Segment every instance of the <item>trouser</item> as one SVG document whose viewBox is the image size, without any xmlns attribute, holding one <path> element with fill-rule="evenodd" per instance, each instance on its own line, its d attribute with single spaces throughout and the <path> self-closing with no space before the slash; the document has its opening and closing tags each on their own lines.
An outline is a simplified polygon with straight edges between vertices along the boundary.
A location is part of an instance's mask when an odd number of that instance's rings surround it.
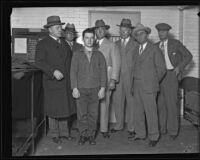
<svg viewBox="0 0 200 160">
<path fill-rule="evenodd" d="M 55 137 L 64 136 L 69 136 L 69 133 L 68 122 L 67 118 L 54 118 L 48 117 L 49 125 L 49 129 L 48 136 L 53 137 L 51 138 Z"/>
<path fill-rule="evenodd" d="M 136 135 L 136 137 L 141 138 L 145 138 L 146 136 L 145 115 L 146 116 L 148 133 L 148 136 L 150 140 L 158 140 L 159 136 L 158 123 L 157 109 L 156 100 L 156 93 L 147 93 L 143 90 L 142 81 L 140 80 L 134 80 L 134 104 L 134 124 Z"/>
<path fill-rule="evenodd" d="M 163 134 L 167 132 L 167 130 L 170 135 L 176 135 L 178 134 L 179 122 L 179 115 L 177 103 L 178 84 L 178 81 L 176 75 L 174 71 L 167 71 L 167 73 L 160 85 L 160 92 L 158 96 L 158 104 L 159 122 L 159 126 L 161 134 Z"/>
<path fill-rule="evenodd" d="M 97 124 L 98 112 L 99 101 L 98 96 L 99 88 L 93 88 L 89 89 L 85 88 L 81 88 L 80 90 L 79 88 L 80 96 L 77 100 L 77 117 L 78 123 L 77 123 L 80 135 L 83 136 L 94 136 L 96 132 L 97 128 Z"/>
<path fill-rule="evenodd" d="M 108 130 L 109 116 L 109 112 L 110 98 L 111 92 L 110 90 L 106 90 L 106 97 L 100 101 L 100 131 L 103 132 L 107 132 Z"/>
<path fill-rule="evenodd" d="M 130 83 L 127 77 L 123 79 L 123 75 L 122 74 L 119 85 L 118 83 L 116 89 L 113 93 L 112 102 L 112 106 L 113 104 L 116 119 L 116 123 L 115 124 L 114 129 L 119 130 L 123 129 L 124 125 L 125 117 L 124 118 L 125 112 L 125 105 L 126 103 L 127 113 L 127 127 L 128 131 L 134 132 L 133 114 L 134 110 L 133 109 L 134 104 L 133 100 L 133 96 L 131 94 L 131 90 L 130 92 L 131 87 Z"/>
</svg>

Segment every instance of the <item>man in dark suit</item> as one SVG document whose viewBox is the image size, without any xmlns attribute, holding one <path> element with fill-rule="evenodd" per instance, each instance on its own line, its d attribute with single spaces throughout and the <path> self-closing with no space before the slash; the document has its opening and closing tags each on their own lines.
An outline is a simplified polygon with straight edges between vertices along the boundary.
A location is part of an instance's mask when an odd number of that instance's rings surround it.
<svg viewBox="0 0 200 160">
<path fill-rule="evenodd" d="M 64 33 L 64 38 L 66 42 L 66 45 L 68 45 L 71 51 L 72 55 L 78 50 L 80 50 L 83 46 L 79 43 L 76 42 L 77 34 L 77 30 L 76 32 L 75 25 L 72 23 L 73 24 L 67 23 L 67 26 L 66 24 L 64 31 L 63 29 Z M 72 110 L 73 108 L 73 113 L 76 113 L 72 115 L 69 120 L 69 127 L 73 130 L 78 130 L 77 125 L 77 121 L 76 106 L 76 102 L 74 98 L 72 96 L 71 105 Z"/>
<path fill-rule="evenodd" d="M 75 25 L 72 23 L 73 24 L 67 23 L 66 27 L 65 25 L 64 33 L 65 39 L 67 43 L 70 47 L 72 51 L 72 53 L 73 53 L 78 50 L 82 48 L 83 46 L 79 43 L 76 42 L 77 34 L 76 36 L 77 32 L 75 28 Z"/>
<path fill-rule="evenodd" d="M 66 43 L 59 38 L 61 37 L 62 25 L 65 23 L 61 23 L 59 16 L 51 16 L 47 18 L 47 24 L 43 27 L 49 30 L 49 35 L 37 43 L 35 61 L 37 67 L 43 71 L 43 76 L 44 98 L 44 109 L 45 113 L 48 117 L 49 123 L 49 131 L 48 135 L 52 138 L 53 142 L 58 143 L 63 142 L 61 141 L 65 139 L 70 140 L 74 139 L 69 134 L 67 119 L 72 113 L 70 107 L 71 104 L 70 99 L 71 94 L 70 83 L 70 66 L 72 54 L 71 56 L 70 48 L 65 44 Z"/>
<path fill-rule="evenodd" d="M 168 33 L 171 28 L 171 26 L 165 23 L 160 23 L 155 26 L 158 31 L 158 33 L 160 40 L 156 45 L 162 50 L 162 54 L 164 54 L 167 71 L 167 73 L 161 83 L 161 89 L 158 98 L 159 123 L 160 129 L 161 134 L 166 134 L 167 130 L 170 136 L 170 139 L 174 140 L 177 136 L 178 135 L 179 123 L 179 113 L 177 103 L 178 81 L 181 77 L 183 71 L 186 65 L 190 62 L 192 58 L 192 54 L 189 51 L 180 41 L 173 39 L 169 39 L 168 37 Z"/>
<path fill-rule="evenodd" d="M 145 116 L 146 116 L 148 132 L 148 136 L 150 140 L 148 145 L 152 147 L 157 144 L 159 138 L 158 121 L 157 109 L 156 100 L 157 93 L 159 90 L 159 82 L 163 77 L 166 71 L 164 59 L 163 55 L 161 53 L 160 49 L 153 44 L 148 40 L 148 36 L 152 30 L 148 27 L 146 27 L 141 24 L 137 24 L 136 28 L 134 30 L 134 34 L 136 38 L 140 45 L 135 49 L 136 55 L 135 53 L 133 58 L 132 75 L 132 92 L 134 99 L 134 113 L 133 111 L 134 124 L 136 135 L 128 138 L 131 140 L 143 140 L 146 136 L 145 120 Z"/>
<path fill-rule="evenodd" d="M 116 90 L 113 91 L 113 99 L 112 104 L 114 109 L 116 120 L 116 122 L 114 128 L 110 131 L 113 133 L 123 129 L 125 120 L 124 114 L 125 116 L 125 108 L 128 108 L 126 113 L 127 118 L 127 129 L 130 135 L 134 134 L 133 115 L 134 110 L 133 109 L 134 104 L 133 101 L 133 97 L 130 90 L 131 86 L 131 74 L 132 58 L 135 53 L 134 50 L 138 44 L 137 42 L 133 40 L 130 36 L 132 31 L 133 26 L 132 25 L 130 19 L 122 19 L 121 24 L 116 26 L 120 26 L 120 35 L 121 39 L 116 42 L 116 44 L 118 47 L 120 51 L 121 63 L 120 74 L 119 83 L 116 84 Z M 125 106 L 126 103 L 126 107 Z"/>
</svg>

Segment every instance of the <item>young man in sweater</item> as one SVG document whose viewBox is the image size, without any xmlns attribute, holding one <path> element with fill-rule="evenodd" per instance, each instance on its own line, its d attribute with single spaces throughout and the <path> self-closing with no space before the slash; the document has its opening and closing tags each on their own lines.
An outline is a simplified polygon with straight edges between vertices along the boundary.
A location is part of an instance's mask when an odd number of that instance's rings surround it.
<svg viewBox="0 0 200 160">
<path fill-rule="evenodd" d="M 88 140 L 91 145 L 96 145 L 95 139 L 95 135 L 97 128 L 98 109 L 99 103 L 99 99 L 103 99 L 105 95 L 105 91 L 107 76 L 107 72 L 106 62 L 104 57 L 102 53 L 93 47 L 95 38 L 95 34 L 93 29 L 89 28 L 83 31 L 83 35 L 84 47 L 80 50 L 74 53 L 71 64 L 70 79 L 71 77 L 71 86 L 73 90 L 73 97 L 77 99 L 77 110 L 78 126 L 80 137 L 78 144 L 82 145 Z"/>
</svg>

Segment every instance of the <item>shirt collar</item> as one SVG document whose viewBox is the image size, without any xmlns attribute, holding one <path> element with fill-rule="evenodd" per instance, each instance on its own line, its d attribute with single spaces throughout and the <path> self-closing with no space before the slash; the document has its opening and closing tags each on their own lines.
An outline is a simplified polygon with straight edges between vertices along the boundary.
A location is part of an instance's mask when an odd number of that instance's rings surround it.
<svg viewBox="0 0 200 160">
<path fill-rule="evenodd" d="M 126 44 L 129 40 L 130 38 L 130 36 L 126 38 L 127 39 L 122 39 L 122 42 L 125 40 Z"/>
<path fill-rule="evenodd" d="M 146 48 L 147 42 L 143 43 L 145 44 L 140 45 L 140 49 L 143 45 L 143 50 Z"/>
<path fill-rule="evenodd" d="M 49 36 L 53 38 L 53 39 L 57 41 L 57 39 L 60 39 L 53 36 L 54 35 L 49 34 Z"/>
<path fill-rule="evenodd" d="M 98 45 L 101 45 L 103 41 L 105 38 L 106 37 L 103 38 L 99 40 L 96 41 L 100 44 Z"/>
<path fill-rule="evenodd" d="M 168 39 L 167 38 L 164 42 L 165 47 L 168 43 Z M 160 47 L 161 45 L 163 41 L 160 41 Z"/>
</svg>

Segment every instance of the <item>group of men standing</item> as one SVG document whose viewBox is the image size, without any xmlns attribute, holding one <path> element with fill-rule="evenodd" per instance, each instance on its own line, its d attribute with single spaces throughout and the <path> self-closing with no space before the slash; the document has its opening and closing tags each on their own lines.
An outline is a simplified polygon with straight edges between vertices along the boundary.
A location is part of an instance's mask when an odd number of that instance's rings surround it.
<svg viewBox="0 0 200 160">
<path fill-rule="evenodd" d="M 138 23 L 135 27 L 131 25 L 131 20 L 123 18 L 119 27 L 120 39 L 114 43 L 107 39 L 109 26 L 102 20 L 97 20 L 94 27 L 85 29 L 82 34 L 84 45 L 82 46 L 74 41 L 76 33 L 75 26 L 68 23 L 63 31 L 62 28 L 62 23 L 59 16 L 51 16 L 47 18 L 47 24 L 43 26 L 49 30 L 49 35 L 38 43 L 35 58 L 36 64 L 43 72 L 44 101 L 45 113 L 48 117 L 49 123 L 49 134 L 55 143 L 59 143 L 63 140 L 73 140 L 70 130 L 72 124 L 70 123 L 70 116 L 77 113 L 77 126 L 80 136 L 78 144 L 83 145 L 87 140 L 92 146 L 96 144 L 95 137 L 98 126 L 97 124 L 99 116 L 100 127 L 100 131 L 105 139 L 110 137 L 109 131 L 113 133 L 123 130 L 125 119 L 125 106 L 127 109 L 127 128 L 129 135 L 128 139 L 132 141 L 145 140 L 148 132 L 149 144 L 151 147 L 155 146 L 162 134 L 169 133 L 170 138 L 174 140 L 178 134 L 178 108 L 177 104 L 178 80 L 185 66 L 191 61 L 192 57 L 191 53 L 186 49 L 180 41 L 168 38 L 168 33 L 172 26 L 165 23 L 160 23 L 155 26 L 158 31 L 160 42 L 154 44 L 149 41 L 150 28 Z M 112 128 L 109 125 L 109 110 L 112 105 L 116 118 L 116 122 Z M 64 32 L 64 39 L 61 37 Z"/>
</svg>

